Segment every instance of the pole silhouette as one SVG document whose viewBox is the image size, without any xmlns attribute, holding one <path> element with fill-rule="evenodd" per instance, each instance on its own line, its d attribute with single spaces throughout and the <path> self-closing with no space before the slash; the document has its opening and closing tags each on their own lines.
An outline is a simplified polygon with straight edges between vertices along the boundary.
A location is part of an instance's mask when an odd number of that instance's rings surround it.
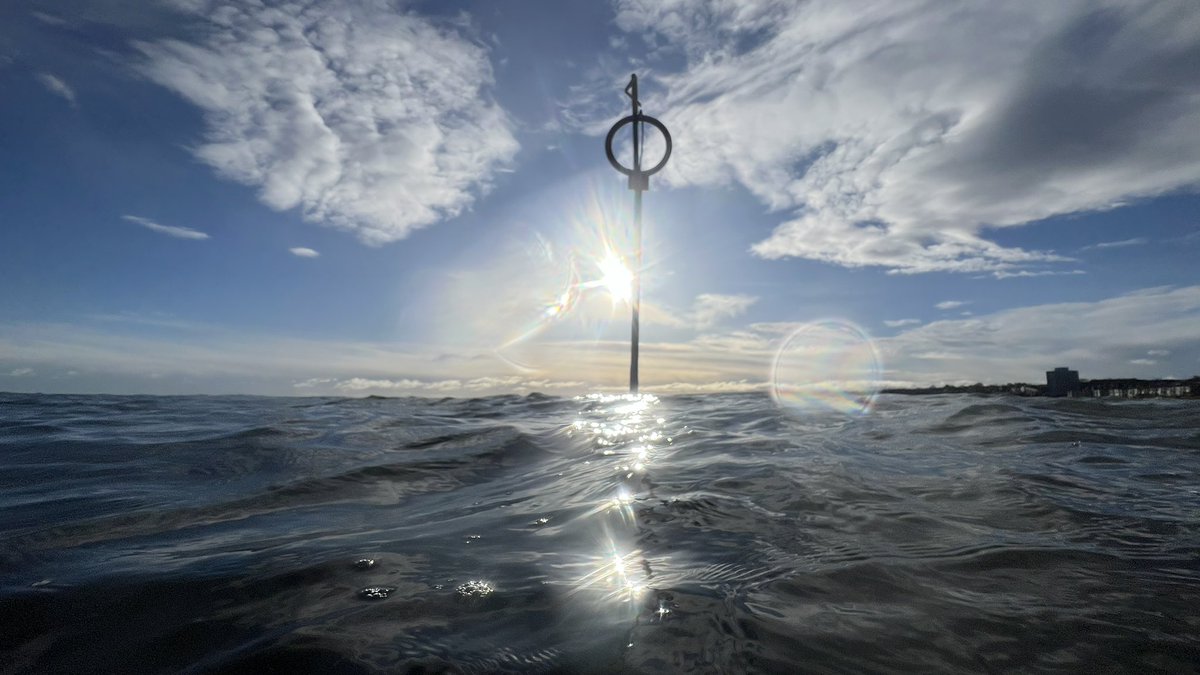
<svg viewBox="0 0 1200 675">
<path fill-rule="evenodd" d="M 631 114 L 618 121 L 609 131 L 605 143 L 607 159 L 616 170 L 628 176 L 629 187 L 634 193 L 633 215 L 634 227 L 634 244 L 636 248 L 636 265 L 633 271 L 631 347 L 630 366 L 630 394 L 637 394 L 639 389 L 638 371 L 639 363 L 641 276 L 643 263 L 642 244 L 642 193 L 649 189 L 649 176 L 660 171 L 666 164 L 672 152 L 672 139 L 666 127 L 659 121 L 642 113 L 638 92 L 637 74 L 633 74 L 624 92 L 631 100 Z M 665 152 L 660 161 L 648 170 L 642 168 L 642 151 L 645 138 L 644 124 L 649 124 L 659 130 L 665 142 Z M 617 131 L 628 124 L 632 125 L 633 168 L 624 167 L 616 158 L 613 149 L 613 142 Z"/>
</svg>

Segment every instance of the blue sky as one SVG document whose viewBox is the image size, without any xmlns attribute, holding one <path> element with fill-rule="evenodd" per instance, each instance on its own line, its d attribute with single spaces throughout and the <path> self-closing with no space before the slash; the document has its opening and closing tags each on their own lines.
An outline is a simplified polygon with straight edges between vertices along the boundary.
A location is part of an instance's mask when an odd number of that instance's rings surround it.
<svg viewBox="0 0 1200 675">
<path fill-rule="evenodd" d="M 675 153 L 646 196 L 642 387 L 661 393 L 759 388 L 769 383 L 776 358 L 826 363 L 819 376 L 857 378 L 827 366 L 859 345 L 797 345 L 788 336 L 819 319 L 855 327 L 879 359 L 878 384 L 1039 381 L 1052 366 L 1071 365 L 1085 377 L 1188 377 L 1200 372 L 1200 79 L 1200 17 L 1190 2 L 1013 2 L 994 7 L 954 2 L 691 0 L 588 2 L 250 2 L 81 0 L 7 3 L 0 9 L 0 373 L 0 390 L 57 392 L 472 395 L 506 392 L 620 390 L 627 376 L 629 307 L 602 282 L 606 255 L 627 255 L 631 194 L 603 157 L 603 133 L 628 110 L 622 87 L 639 72 L 645 109 L 672 129 Z"/>
</svg>

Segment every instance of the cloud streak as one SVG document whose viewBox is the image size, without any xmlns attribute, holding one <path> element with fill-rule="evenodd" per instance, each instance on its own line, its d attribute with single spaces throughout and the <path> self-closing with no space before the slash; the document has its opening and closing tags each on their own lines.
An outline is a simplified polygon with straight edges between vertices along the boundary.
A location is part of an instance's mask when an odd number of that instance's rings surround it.
<svg viewBox="0 0 1200 675">
<path fill-rule="evenodd" d="M 1019 278 L 1032 278 L 1050 276 L 1074 276 L 1087 274 L 1084 270 L 1075 269 L 1071 270 L 1029 270 L 1024 269 L 1013 271 L 1003 270 L 995 271 L 992 276 L 998 279 Z"/>
<path fill-rule="evenodd" d="M 758 297 L 741 294 L 730 295 L 720 294 L 700 294 L 695 298 L 692 314 L 695 325 L 699 328 L 704 328 L 712 326 L 724 319 L 738 316 L 744 313 L 754 304 L 758 301 Z"/>
<path fill-rule="evenodd" d="M 210 238 L 209 234 L 193 229 L 179 226 L 163 225 L 144 217 L 129 215 L 123 215 L 122 218 L 127 221 L 137 224 L 149 230 L 177 238 L 193 240 L 206 240 Z"/>
<path fill-rule="evenodd" d="M 899 274 L 938 271 L 1012 274 L 1031 265 L 1068 261 L 1064 255 L 998 244 L 984 236 L 988 227 L 1018 226 L 1057 215 L 1108 209 L 1173 190 L 1194 190 L 1200 182 L 1200 116 L 1196 115 L 1195 57 L 1200 50 L 1200 16 L 1188 0 L 1100 3 L 1020 1 L 1001 5 L 933 0 L 915 3 L 765 0 L 676 0 L 658 3 L 617 0 L 617 23 L 622 29 L 645 36 L 654 54 L 678 53 L 687 66 L 658 75 L 667 90 L 659 108 L 676 136 L 675 155 L 663 178 L 676 185 L 742 184 L 769 207 L 787 214 L 772 234 L 752 247 L 755 254 L 768 259 L 800 257 L 851 267 L 878 266 Z"/>
<path fill-rule="evenodd" d="M 1143 245 L 1149 243 L 1146 238 L 1139 237 L 1116 241 L 1102 242 L 1083 247 L 1081 250 L 1090 250 L 1103 249 L 1120 248 Z"/>
<path fill-rule="evenodd" d="M 399 12 L 383 1 L 316 3 L 288 12 L 259 2 L 234 3 L 201 1 L 184 3 L 195 30 L 192 40 L 165 39 L 134 44 L 144 57 L 137 67 L 147 78 L 175 92 L 205 112 L 207 134 L 193 152 L 224 177 L 258 188 L 260 200 L 275 210 L 300 209 L 306 219 L 352 231 L 365 243 L 380 244 L 405 238 L 413 230 L 459 214 L 490 187 L 493 175 L 505 167 L 518 149 L 510 120 L 488 93 L 494 79 L 485 49 L 460 35 L 452 25 L 440 25 L 409 12 Z"/>
<path fill-rule="evenodd" d="M 75 92 L 67 83 L 60 78 L 52 74 L 46 73 L 39 73 L 38 79 L 48 91 L 64 99 L 73 107 L 78 107 Z"/>
<path fill-rule="evenodd" d="M 490 376 L 465 380 L 457 379 L 428 380 L 406 379 L 395 380 L 385 379 L 373 379 L 358 377 L 332 382 L 333 389 L 346 392 L 397 391 L 409 393 L 432 393 L 453 394 L 502 391 L 507 392 L 556 391 L 563 390 L 578 391 L 587 389 L 587 383 L 576 381 L 557 381 L 546 379 L 533 379 L 516 376 L 498 377 Z M 299 383 L 299 388 L 307 383 Z"/>
<path fill-rule="evenodd" d="M 293 247 L 288 249 L 294 256 L 305 258 L 315 258 L 320 256 L 319 252 L 311 248 L 303 247 Z"/>
</svg>

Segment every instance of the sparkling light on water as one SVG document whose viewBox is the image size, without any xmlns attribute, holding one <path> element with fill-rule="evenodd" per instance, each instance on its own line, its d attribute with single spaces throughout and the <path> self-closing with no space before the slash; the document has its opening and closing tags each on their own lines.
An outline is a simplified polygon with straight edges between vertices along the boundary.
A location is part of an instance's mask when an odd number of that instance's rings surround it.
<svg viewBox="0 0 1200 675">
<path fill-rule="evenodd" d="M 800 327 L 783 342 L 776 354 L 771 371 L 771 394 L 776 403 L 785 409 L 810 412 L 832 411 L 853 415 L 868 413 L 880 389 L 882 369 L 879 354 L 871 337 L 860 327 L 845 320 L 832 319 L 812 322 Z"/>
<path fill-rule="evenodd" d="M 598 551 L 581 553 L 576 561 L 567 567 L 572 571 L 566 582 L 571 589 L 570 594 L 580 599 L 590 596 L 611 610 L 614 602 L 624 608 L 622 612 L 639 612 L 644 609 L 640 601 L 651 588 L 651 563 L 641 550 L 635 549 L 638 527 L 636 507 L 648 473 L 670 443 L 670 439 L 663 433 L 667 420 L 654 410 L 660 403 L 658 398 L 648 394 L 592 395 L 576 397 L 583 405 L 580 418 L 571 424 L 567 434 L 589 439 L 594 460 L 612 468 L 612 473 L 603 471 L 592 473 L 603 482 L 602 497 L 576 521 L 579 527 L 595 528 Z"/>
<path fill-rule="evenodd" d="M 639 549 L 622 554 L 614 545 L 608 554 L 597 558 L 593 563 L 594 568 L 589 574 L 578 580 L 576 588 L 580 590 L 598 590 L 606 598 L 634 602 L 640 599 L 646 588 L 646 581 L 642 563 L 642 554 Z"/>
</svg>

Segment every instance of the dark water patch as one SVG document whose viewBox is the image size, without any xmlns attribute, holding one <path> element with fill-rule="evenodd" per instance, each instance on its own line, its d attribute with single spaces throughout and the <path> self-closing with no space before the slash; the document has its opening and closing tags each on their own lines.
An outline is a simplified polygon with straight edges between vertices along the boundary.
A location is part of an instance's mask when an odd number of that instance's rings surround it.
<svg viewBox="0 0 1200 675">
<path fill-rule="evenodd" d="M 1114 465 L 1125 465 L 1129 463 L 1127 460 L 1117 457 L 1105 455 L 1089 455 L 1076 460 L 1084 464 L 1099 465 L 1111 464 Z"/>
<path fill-rule="evenodd" d="M 1200 449 L 1200 436 L 1154 435 L 1145 433 L 1133 434 L 1116 434 L 1100 433 L 1082 430 L 1054 429 L 1023 436 L 1019 440 L 1024 443 L 1047 444 L 1063 444 L 1094 447 L 1120 447 L 1137 448 L 1141 447 L 1189 450 Z"/>
<path fill-rule="evenodd" d="M 11 444 L 31 438 L 42 438 L 55 435 L 65 431 L 65 428 L 57 425 L 34 422 L 0 421 L 0 443 Z"/>
<path fill-rule="evenodd" d="M 991 403 L 969 405 L 953 413 L 940 422 L 926 427 L 924 432 L 934 434 L 962 434 L 967 433 L 975 435 L 993 433 L 1000 429 L 1017 426 L 1029 427 L 1036 424 L 1036 419 L 1025 411 L 1013 405 Z"/>
</svg>

